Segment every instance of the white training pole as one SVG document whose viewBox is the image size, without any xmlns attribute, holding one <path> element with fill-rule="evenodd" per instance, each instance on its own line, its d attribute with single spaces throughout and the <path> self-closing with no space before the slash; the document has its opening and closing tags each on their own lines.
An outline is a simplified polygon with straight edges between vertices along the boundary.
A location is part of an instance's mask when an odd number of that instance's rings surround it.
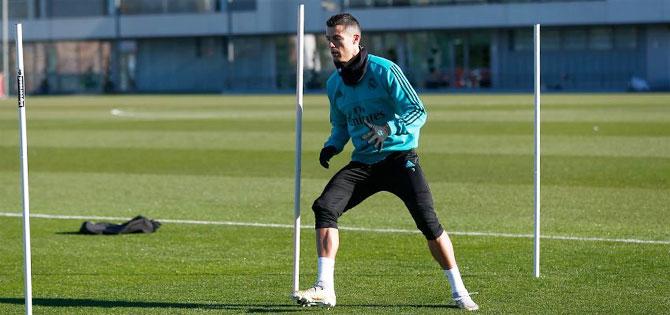
<svg viewBox="0 0 670 315">
<path fill-rule="evenodd" d="M 298 13 L 297 38 L 297 43 L 296 47 L 297 53 L 297 64 L 296 97 L 297 101 L 296 108 L 296 137 L 295 160 L 295 183 L 294 206 L 294 263 L 293 286 L 293 291 L 299 290 L 299 271 L 300 249 L 300 221 L 301 213 L 300 208 L 301 186 L 301 156 L 302 150 L 301 146 L 302 138 L 303 91 L 303 70 L 304 48 L 304 5 L 300 3 Z"/>
<path fill-rule="evenodd" d="M 8 45 L 9 37 L 9 21 L 8 13 L 9 9 L 8 4 L 8 0 L 2 0 L 2 54 L 3 58 L 2 81 L 2 88 L 4 95 L 1 97 L 8 97 L 10 93 L 9 90 L 9 49 Z"/>
<path fill-rule="evenodd" d="M 25 90 L 24 69 L 23 56 L 22 33 L 22 24 L 16 24 L 16 41 L 17 49 L 16 53 L 17 63 L 17 91 L 18 107 L 20 135 L 19 142 L 20 149 L 22 193 L 23 215 L 24 261 L 24 286 L 26 314 L 32 314 L 32 294 L 31 271 L 31 251 L 29 211 L 29 196 L 28 173 L 26 122 L 25 107 Z"/>
<path fill-rule="evenodd" d="M 535 133 L 534 137 L 535 141 L 535 156 L 534 154 L 535 162 L 535 177 L 534 181 L 535 195 L 534 199 L 535 213 L 534 240 L 534 275 L 536 278 L 540 276 L 540 83 L 541 85 L 540 76 L 540 24 L 534 24 L 534 95 L 535 115 L 534 119 L 535 127 Z"/>
</svg>

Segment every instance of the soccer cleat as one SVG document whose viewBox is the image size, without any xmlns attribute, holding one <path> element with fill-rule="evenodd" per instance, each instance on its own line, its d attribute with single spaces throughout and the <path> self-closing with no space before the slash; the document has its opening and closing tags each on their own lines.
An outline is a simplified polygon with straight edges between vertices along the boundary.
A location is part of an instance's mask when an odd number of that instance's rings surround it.
<svg viewBox="0 0 670 315">
<path fill-rule="evenodd" d="M 479 309 L 479 306 L 473 301 L 469 295 L 464 295 L 466 296 L 455 297 L 454 300 L 456 302 L 456 306 L 461 309 L 463 309 L 469 311 L 475 311 Z"/>
<path fill-rule="evenodd" d="M 295 291 L 291 297 L 299 304 L 303 306 L 319 306 L 326 307 L 330 308 L 336 306 L 336 296 L 334 291 L 330 290 L 325 290 L 321 285 L 316 285 L 312 287 L 305 290 Z"/>
</svg>

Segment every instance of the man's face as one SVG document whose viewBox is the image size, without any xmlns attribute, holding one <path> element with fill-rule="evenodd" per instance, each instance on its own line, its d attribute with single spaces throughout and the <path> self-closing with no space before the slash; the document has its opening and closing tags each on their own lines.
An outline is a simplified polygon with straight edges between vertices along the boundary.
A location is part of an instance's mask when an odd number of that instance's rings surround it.
<svg viewBox="0 0 670 315">
<path fill-rule="evenodd" d="M 329 42 L 330 51 L 334 61 L 336 61 L 344 63 L 352 59 L 359 51 L 360 37 L 361 37 L 360 32 L 356 27 L 347 27 L 343 25 L 336 25 L 333 27 L 328 27 L 326 33 L 326 38 Z"/>
</svg>

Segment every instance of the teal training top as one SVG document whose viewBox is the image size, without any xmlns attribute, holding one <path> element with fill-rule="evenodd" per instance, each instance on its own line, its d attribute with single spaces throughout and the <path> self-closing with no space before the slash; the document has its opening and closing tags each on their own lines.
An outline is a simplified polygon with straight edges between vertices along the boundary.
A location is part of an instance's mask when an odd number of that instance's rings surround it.
<svg viewBox="0 0 670 315">
<path fill-rule="evenodd" d="M 369 54 L 367 70 L 360 82 L 353 86 L 349 86 L 344 83 L 337 71 L 330 76 L 327 82 L 327 90 L 330 103 L 330 120 L 332 127 L 331 134 L 324 146 L 334 146 L 338 152 L 342 151 L 347 142 L 351 139 L 354 147 L 352 154 L 352 160 L 368 164 L 373 164 L 382 160 L 394 151 L 402 151 L 416 148 L 418 144 L 420 129 L 426 121 L 427 114 L 421 101 L 401 70 L 396 64 L 384 58 Z M 384 141 L 382 151 L 378 152 L 373 143 L 369 143 L 361 138 L 371 130 L 365 123 L 365 119 L 376 125 L 388 125 L 390 129 L 390 136 Z"/>
</svg>

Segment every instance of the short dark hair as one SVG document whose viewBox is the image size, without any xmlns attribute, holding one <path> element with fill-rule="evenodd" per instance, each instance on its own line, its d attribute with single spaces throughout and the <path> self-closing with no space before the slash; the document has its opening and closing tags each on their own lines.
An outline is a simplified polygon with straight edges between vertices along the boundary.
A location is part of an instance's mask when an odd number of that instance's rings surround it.
<svg viewBox="0 0 670 315">
<path fill-rule="evenodd" d="M 360 25 L 356 18 L 352 15 L 348 13 L 340 13 L 330 17 L 325 24 L 329 27 L 334 27 L 337 25 L 343 25 L 347 27 L 354 26 L 360 30 Z"/>
</svg>

